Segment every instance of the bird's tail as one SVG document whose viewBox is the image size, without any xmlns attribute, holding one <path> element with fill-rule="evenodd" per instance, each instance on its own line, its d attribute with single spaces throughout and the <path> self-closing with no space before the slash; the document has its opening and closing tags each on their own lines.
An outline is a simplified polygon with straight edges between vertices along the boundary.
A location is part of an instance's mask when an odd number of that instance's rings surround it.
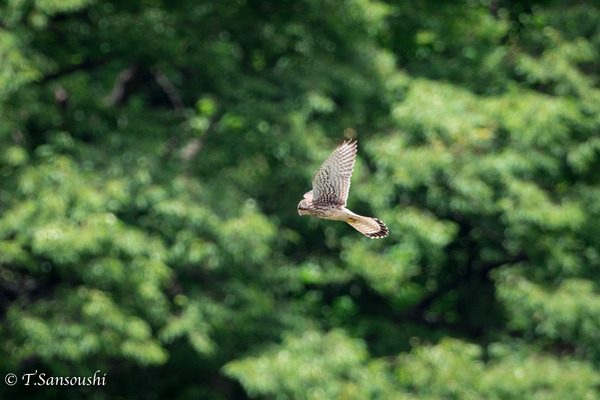
<svg viewBox="0 0 600 400">
<path fill-rule="evenodd" d="M 354 228 L 363 234 L 371 238 L 383 238 L 389 235 L 389 231 L 385 224 L 381 221 L 375 218 L 366 217 L 357 215 L 352 216 L 354 217 L 349 218 L 347 222 Z"/>
</svg>

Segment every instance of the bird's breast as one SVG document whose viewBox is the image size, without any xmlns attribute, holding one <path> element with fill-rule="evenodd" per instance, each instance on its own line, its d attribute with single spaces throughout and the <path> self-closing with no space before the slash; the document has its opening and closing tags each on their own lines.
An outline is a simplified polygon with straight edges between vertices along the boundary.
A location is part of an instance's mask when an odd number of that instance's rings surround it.
<svg viewBox="0 0 600 400">
<path fill-rule="evenodd" d="M 347 221 L 347 216 L 343 209 L 344 208 L 332 203 L 318 202 L 320 203 L 313 203 L 310 211 L 313 216 L 325 219 L 334 220 Z"/>
</svg>

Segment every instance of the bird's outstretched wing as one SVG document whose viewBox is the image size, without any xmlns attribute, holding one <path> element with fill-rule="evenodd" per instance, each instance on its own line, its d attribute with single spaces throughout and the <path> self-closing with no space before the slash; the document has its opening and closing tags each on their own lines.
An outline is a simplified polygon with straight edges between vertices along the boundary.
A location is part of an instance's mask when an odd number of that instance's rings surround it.
<svg viewBox="0 0 600 400">
<path fill-rule="evenodd" d="M 313 191 L 313 200 L 319 202 L 330 202 L 342 206 L 346 205 L 357 148 L 357 141 L 348 140 L 343 142 L 323 163 L 315 172 L 312 179 Z"/>
</svg>

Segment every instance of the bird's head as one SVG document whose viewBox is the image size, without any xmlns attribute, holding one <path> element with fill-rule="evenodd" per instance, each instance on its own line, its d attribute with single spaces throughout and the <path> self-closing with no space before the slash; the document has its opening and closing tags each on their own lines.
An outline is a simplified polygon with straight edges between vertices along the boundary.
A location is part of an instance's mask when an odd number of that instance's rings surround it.
<svg viewBox="0 0 600 400">
<path fill-rule="evenodd" d="M 300 216 L 305 215 L 305 214 L 310 215 L 309 208 L 309 203 L 307 199 L 302 199 L 304 200 L 301 200 L 297 207 L 298 213 Z"/>
</svg>

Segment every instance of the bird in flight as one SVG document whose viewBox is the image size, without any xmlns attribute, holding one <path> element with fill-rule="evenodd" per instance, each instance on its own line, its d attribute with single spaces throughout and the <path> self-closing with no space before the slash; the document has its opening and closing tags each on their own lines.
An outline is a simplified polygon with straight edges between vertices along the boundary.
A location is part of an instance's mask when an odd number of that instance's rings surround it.
<svg viewBox="0 0 600 400">
<path fill-rule="evenodd" d="M 371 238 L 385 238 L 390 232 L 383 222 L 375 218 L 360 216 L 347 209 L 346 205 L 357 149 L 357 141 L 348 140 L 339 145 L 315 172 L 312 178 L 312 190 L 304 194 L 304 199 L 300 201 L 297 208 L 299 215 L 309 215 L 320 218 L 347 222 L 354 228 L 363 234 Z"/>
</svg>

